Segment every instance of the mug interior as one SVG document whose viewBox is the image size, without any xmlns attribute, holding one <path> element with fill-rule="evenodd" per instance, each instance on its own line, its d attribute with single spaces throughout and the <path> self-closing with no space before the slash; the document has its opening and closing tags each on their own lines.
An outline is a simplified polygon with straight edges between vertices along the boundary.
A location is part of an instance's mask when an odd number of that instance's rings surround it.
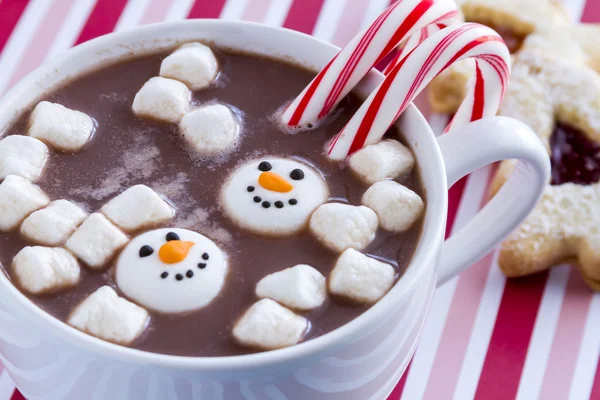
<svg viewBox="0 0 600 400">
<path fill-rule="evenodd" d="M 53 336 L 101 355 L 130 362 L 209 370 L 246 367 L 270 364 L 313 355 L 321 351 L 329 350 L 352 340 L 384 318 L 390 309 L 399 303 L 429 268 L 437 268 L 437 258 L 445 227 L 447 202 L 447 184 L 443 160 L 434 135 L 426 121 L 415 106 L 411 105 L 396 123 L 415 155 L 426 193 L 426 212 L 423 230 L 416 252 L 405 273 L 387 295 L 360 316 L 332 332 L 288 348 L 255 354 L 223 357 L 189 357 L 158 354 L 115 345 L 83 333 L 58 320 L 35 305 L 12 284 L 5 274 L 0 274 L 1 301 L 11 303 L 18 311 L 20 317 L 44 329 L 52 330 Z M 307 35 L 285 29 L 252 23 L 212 20 L 190 20 L 181 22 L 155 24 L 124 32 L 111 34 L 77 46 L 45 64 L 30 74 L 9 91 L 0 101 L 0 136 L 26 110 L 45 94 L 83 74 L 125 59 L 173 48 L 185 42 L 197 40 L 220 47 L 290 61 L 316 71 L 323 67 L 339 51 L 337 47 Z M 380 83 L 384 76 L 373 69 L 353 91 L 364 99 Z"/>
</svg>

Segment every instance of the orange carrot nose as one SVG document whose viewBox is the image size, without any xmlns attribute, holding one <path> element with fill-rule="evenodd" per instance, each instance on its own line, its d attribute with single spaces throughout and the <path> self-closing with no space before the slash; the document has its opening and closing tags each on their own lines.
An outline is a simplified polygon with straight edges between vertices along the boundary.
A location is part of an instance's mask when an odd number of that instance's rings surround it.
<svg viewBox="0 0 600 400">
<path fill-rule="evenodd" d="M 188 241 L 172 240 L 161 246 L 158 254 L 161 261 L 167 264 L 173 264 L 178 263 L 184 260 L 189 252 L 190 248 L 196 243 Z"/>
<path fill-rule="evenodd" d="M 278 174 L 271 172 L 263 172 L 259 177 L 258 181 L 261 186 L 266 189 L 272 191 L 283 193 L 289 192 L 293 189 L 293 185 L 288 182 L 288 181 Z"/>
</svg>

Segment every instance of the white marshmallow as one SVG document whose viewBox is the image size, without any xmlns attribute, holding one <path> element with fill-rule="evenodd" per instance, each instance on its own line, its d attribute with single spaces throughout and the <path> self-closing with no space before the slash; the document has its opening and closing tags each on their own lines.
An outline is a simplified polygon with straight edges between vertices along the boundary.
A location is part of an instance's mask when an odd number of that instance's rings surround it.
<svg viewBox="0 0 600 400">
<path fill-rule="evenodd" d="M 388 179 L 396 178 L 410 173 L 414 164 L 414 158 L 412 152 L 405 146 L 398 141 L 393 139 L 387 139 L 382 141 L 368 146 L 354 153 L 349 159 L 349 165 L 351 169 L 360 179 L 369 184 Z"/>
<path fill-rule="evenodd" d="M 239 134 L 238 124 L 234 115 L 228 107 L 221 104 L 214 104 L 195 109 L 186 114 L 181 120 L 179 124 L 179 128 L 185 140 L 198 152 L 202 154 L 213 154 L 230 150 L 234 148 Z"/>
<path fill-rule="evenodd" d="M 275 237 L 283 237 L 292 235 L 305 228 L 312 213 L 317 207 L 327 200 L 329 193 L 328 187 L 322 176 L 314 169 L 308 165 L 292 159 L 266 157 L 248 162 L 234 171 L 223 186 L 221 200 L 225 214 L 231 218 L 237 225 L 258 234 Z M 263 162 L 271 168 L 267 171 L 262 171 L 258 168 Z M 304 176 L 300 179 L 292 179 L 292 171 Z"/>
<path fill-rule="evenodd" d="M 30 117 L 30 123 L 28 135 L 39 139 L 48 143 L 57 149 L 72 152 L 80 150 L 90 139 L 95 129 L 94 120 L 86 114 L 81 112 L 69 109 L 59 104 L 42 101 L 35 108 Z"/>
<path fill-rule="evenodd" d="M 233 331 L 233 335 L 238 342 L 242 345 L 267 350 L 277 349 L 290 346 L 298 343 L 307 330 L 308 326 L 308 320 L 296 314 L 290 310 L 269 299 L 262 299 L 251 306 L 238 321 L 235 325 Z"/>
<path fill-rule="evenodd" d="M 365 192 L 362 198 L 362 203 L 375 211 L 379 219 L 379 224 L 383 229 L 394 232 L 402 232 L 408 230 L 422 215 L 424 208 L 424 202 L 415 192 L 396 182 L 392 181 L 382 181 L 374 184 Z"/>
<path fill-rule="evenodd" d="M 145 83 L 135 96 L 132 107 L 134 113 L 139 116 L 149 118 L 163 122 L 177 123 L 184 115 L 188 111 L 191 93 L 185 84 L 175 80 L 161 77 L 153 77 Z"/>
<path fill-rule="evenodd" d="M 218 62 L 211 49 L 203 44 L 196 42 L 185 44 L 177 49 L 162 61 L 160 69 L 160 75 L 164 77 L 178 80 L 184 83 L 192 90 L 198 90 L 209 86 L 215 79 L 219 70 Z"/>
<path fill-rule="evenodd" d="M 334 268 L 331 273 L 329 279 L 329 289 L 332 294 L 346 298 L 356 302 L 371 304 L 379 300 L 394 284 L 396 272 L 392 266 L 388 264 L 367 256 L 353 249 L 347 249 L 339 257 Z"/>
<path fill-rule="evenodd" d="M 326 247 L 336 252 L 340 253 L 349 248 L 353 248 L 357 250 L 362 250 L 375 238 L 375 234 L 378 226 L 378 219 L 376 213 L 368 207 L 362 206 L 355 206 L 338 203 L 327 203 L 318 207 L 312 215 L 310 221 L 309 225 L 311 233 Z"/>
<path fill-rule="evenodd" d="M 66 242 L 64 246 L 92 269 L 101 269 L 112 258 L 117 251 L 127 243 L 129 238 L 100 213 L 94 213 L 88 217 Z"/>
<path fill-rule="evenodd" d="M 10 135 L 0 141 L 0 181 L 10 175 L 17 175 L 22 177 L 31 181 L 35 181 L 41 176 L 49 154 L 48 148 L 44 143 L 37 139 L 31 137 L 19 135 Z"/>
<path fill-rule="evenodd" d="M 256 295 L 260 298 L 269 298 L 276 301 L 289 308 L 303 311 L 313 309 L 322 305 L 326 298 L 326 281 L 324 276 L 314 268 L 308 265 L 301 264 L 266 276 L 259 281 L 256 286 Z"/>
<path fill-rule="evenodd" d="M 174 228 L 167 228 L 146 232 L 134 238 L 123 251 L 117 260 L 115 276 L 118 287 L 126 296 L 147 308 L 164 313 L 181 313 L 199 309 L 209 304 L 221 291 L 225 282 L 228 269 L 225 254 L 208 238 L 198 233 L 189 230 Z M 164 253 L 168 253 L 168 246 L 187 244 L 191 244 L 182 260 L 164 260 Z M 167 234 L 176 234 L 181 242 L 175 240 L 167 241 Z M 140 251 L 145 246 L 146 252 Z"/>
<path fill-rule="evenodd" d="M 56 200 L 51 203 L 45 208 L 34 212 L 25 219 L 22 224 L 20 229 L 23 236 L 30 241 L 48 246 L 56 246 L 64 243 L 73 232 L 83 221 L 87 217 L 87 213 L 76 205 L 66 200 Z"/>
<path fill-rule="evenodd" d="M 73 311 L 68 319 L 68 323 L 75 328 L 104 340 L 125 345 L 131 344 L 145 329 L 148 323 L 149 316 L 146 310 L 127 300 L 118 296 L 116 292 L 109 286 L 102 286 L 81 302 Z"/>
<path fill-rule="evenodd" d="M 31 213 L 47 205 L 50 200 L 46 195 L 38 186 L 23 178 L 15 175 L 9 175 L 0 185 L 0 231 L 6 232 L 15 228 Z"/>
<path fill-rule="evenodd" d="M 79 282 L 80 276 L 80 267 L 74 256 L 67 250 L 60 248 L 54 248 L 37 246 L 29 247 L 24 248 L 14 257 L 12 267 L 20 286 L 29 293 L 38 294 L 58 291 L 58 290 L 74 286 Z"/>
<path fill-rule="evenodd" d="M 144 185 L 135 185 L 114 198 L 102 207 L 101 211 L 110 220 L 125 231 L 133 231 L 148 226 L 163 223 L 171 220 L 174 215 L 174 211 L 167 202 L 162 199 L 159 195 L 150 188 Z"/>
</svg>

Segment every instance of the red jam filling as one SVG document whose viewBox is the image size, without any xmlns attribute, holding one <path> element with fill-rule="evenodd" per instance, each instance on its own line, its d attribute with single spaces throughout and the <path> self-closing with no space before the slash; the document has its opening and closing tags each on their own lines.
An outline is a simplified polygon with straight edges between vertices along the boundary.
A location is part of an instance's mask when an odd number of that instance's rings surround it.
<svg viewBox="0 0 600 400">
<path fill-rule="evenodd" d="M 509 28 L 505 26 L 500 25 L 486 24 L 493 29 L 502 37 L 506 44 L 508 48 L 510 53 L 512 54 L 518 51 L 521 47 L 525 38 L 525 37 L 517 34 Z"/>
<path fill-rule="evenodd" d="M 550 139 L 552 171 L 552 176 L 551 185 L 557 185 L 570 182 L 585 185 L 595 183 L 600 180 L 600 144 L 593 142 L 585 136 L 582 132 L 575 128 L 567 125 L 557 124 Z"/>
</svg>

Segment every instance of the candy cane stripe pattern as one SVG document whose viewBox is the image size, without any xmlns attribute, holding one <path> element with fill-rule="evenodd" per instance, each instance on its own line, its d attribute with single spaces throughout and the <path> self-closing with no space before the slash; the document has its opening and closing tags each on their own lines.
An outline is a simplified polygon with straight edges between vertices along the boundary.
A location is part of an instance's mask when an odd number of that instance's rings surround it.
<svg viewBox="0 0 600 400">
<path fill-rule="evenodd" d="M 467 23 L 446 28 L 432 35 L 416 47 L 392 68 L 384 80 L 367 99 L 340 133 L 329 142 L 327 153 L 332 160 L 342 160 L 364 146 L 378 142 L 400 115 L 433 78 L 455 62 L 468 58 L 476 58 L 476 75 L 470 82 L 467 95 L 447 130 L 456 128 L 475 120 L 496 114 L 507 86 L 510 75 L 510 57 L 509 52 L 502 38 L 493 30 L 482 25 L 471 23 Z"/>
<path fill-rule="evenodd" d="M 337 105 L 371 69 L 378 62 L 402 42 L 425 27 L 432 24 L 439 25 L 444 27 L 458 22 L 458 13 L 454 0 L 400 0 L 386 9 L 371 25 L 353 38 L 347 46 L 343 48 L 290 105 L 283 111 L 282 118 L 285 125 L 293 127 L 302 127 L 315 122 L 329 114 Z"/>
</svg>

